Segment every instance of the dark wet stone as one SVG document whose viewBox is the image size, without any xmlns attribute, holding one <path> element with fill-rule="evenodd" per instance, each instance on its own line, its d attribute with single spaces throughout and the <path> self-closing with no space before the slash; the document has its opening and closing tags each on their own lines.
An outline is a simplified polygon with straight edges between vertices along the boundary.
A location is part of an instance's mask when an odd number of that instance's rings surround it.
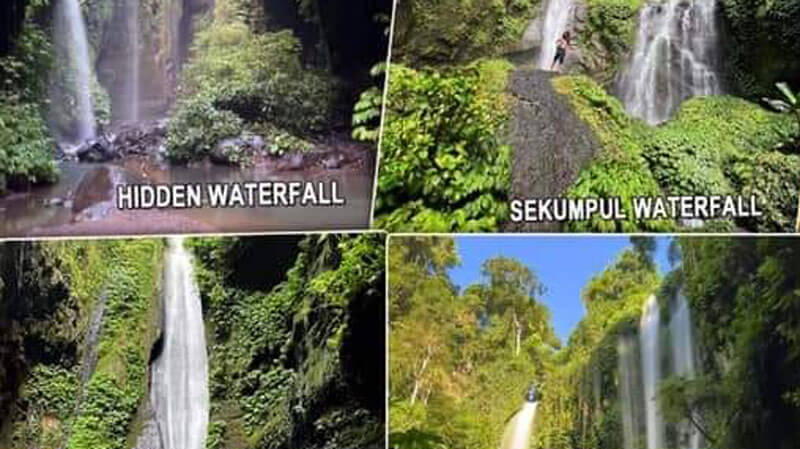
<svg viewBox="0 0 800 449">
<path fill-rule="evenodd" d="M 119 156 L 109 139 L 107 135 L 101 135 L 100 137 L 89 140 L 80 145 L 76 151 L 76 155 L 79 160 L 85 162 L 106 162 L 115 159 Z"/>
<path fill-rule="evenodd" d="M 103 166 L 97 168 L 86 174 L 80 182 L 74 194 L 72 201 L 72 212 L 79 213 L 99 203 L 112 201 L 114 193 L 114 183 L 112 177 L 112 173 L 109 167 Z"/>
<path fill-rule="evenodd" d="M 555 91 L 551 82 L 556 73 L 527 68 L 519 68 L 510 75 L 509 89 L 514 99 L 512 125 L 510 129 L 510 141 L 514 152 L 512 170 L 512 199 L 549 198 L 562 196 L 577 178 L 581 170 L 585 169 L 601 148 L 593 132 L 576 114 L 569 103 L 569 99 Z M 558 223 L 509 223 L 504 230 L 519 232 L 544 231 L 558 231 Z"/>
<path fill-rule="evenodd" d="M 332 154 L 322 160 L 322 166 L 327 169 L 339 169 L 345 157 L 340 154 Z"/>
</svg>

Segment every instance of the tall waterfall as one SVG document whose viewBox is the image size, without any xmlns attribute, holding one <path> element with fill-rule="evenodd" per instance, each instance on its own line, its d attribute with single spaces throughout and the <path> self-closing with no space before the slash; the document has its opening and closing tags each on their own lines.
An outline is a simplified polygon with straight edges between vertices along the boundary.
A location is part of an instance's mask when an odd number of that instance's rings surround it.
<svg viewBox="0 0 800 449">
<path fill-rule="evenodd" d="M 691 320 L 689 307 L 685 297 L 681 294 L 671 310 L 670 333 L 670 341 L 673 363 L 672 370 L 675 375 L 688 379 L 694 378 L 696 374 L 695 359 Z M 688 449 L 699 449 L 701 445 L 701 435 L 697 430 L 692 428 L 690 423 L 686 422 L 679 426 L 680 447 Z"/>
<path fill-rule="evenodd" d="M 632 58 L 621 78 L 620 88 L 624 105 L 629 113 L 652 124 L 657 124 L 667 120 L 683 101 L 693 96 L 718 94 L 721 90 L 719 78 L 716 71 L 720 42 L 716 18 L 716 0 L 673 0 L 659 1 L 655 0 L 643 7 L 639 17 L 639 26 Z"/>
<path fill-rule="evenodd" d="M 657 398 L 658 388 L 658 382 L 662 379 L 660 341 L 660 307 L 655 296 L 651 296 L 646 303 L 640 324 L 640 338 L 643 386 L 645 406 L 646 434 L 647 449 L 664 449 L 664 423 Z"/>
<path fill-rule="evenodd" d="M 125 14 L 128 42 L 128 50 L 130 53 L 128 60 L 128 72 L 126 76 L 126 115 L 128 120 L 134 121 L 139 119 L 140 111 L 140 66 L 139 27 L 139 0 L 125 0 Z"/>
<path fill-rule="evenodd" d="M 619 389 L 623 434 L 624 449 L 635 449 L 640 447 L 639 442 L 641 423 L 641 407 L 637 400 L 641 398 L 640 378 L 638 364 L 638 348 L 635 336 L 630 334 L 621 335 L 618 345 L 618 367 L 620 375 Z"/>
<path fill-rule="evenodd" d="M 549 70 L 552 64 L 555 54 L 555 43 L 560 36 L 566 31 L 573 6 L 574 0 L 549 0 L 545 12 L 545 17 L 542 28 L 542 44 L 537 61 L 537 68 L 544 70 Z"/>
<path fill-rule="evenodd" d="M 170 238 L 165 263 L 165 305 L 164 350 L 154 366 L 153 381 L 154 404 L 163 442 L 164 449 L 204 449 L 209 412 L 208 373 L 207 353 L 201 303 L 193 274 L 191 257 L 185 249 L 181 238 Z"/>
<path fill-rule="evenodd" d="M 530 446 L 538 404 L 538 402 L 528 402 L 526 401 L 520 411 L 507 424 L 502 443 L 501 449 L 528 449 Z"/>
<path fill-rule="evenodd" d="M 66 66 L 70 76 L 66 77 L 70 84 L 71 92 L 75 97 L 76 138 L 81 141 L 94 137 L 95 133 L 95 121 L 91 96 L 91 76 L 90 59 L 86 28 L 78 0 L 56 0 L 54 15 L 54 24 L 56 36 L 59 36 L 56 47 L 59 60 L 56 64 L 62 64 Z"/>
</svg>

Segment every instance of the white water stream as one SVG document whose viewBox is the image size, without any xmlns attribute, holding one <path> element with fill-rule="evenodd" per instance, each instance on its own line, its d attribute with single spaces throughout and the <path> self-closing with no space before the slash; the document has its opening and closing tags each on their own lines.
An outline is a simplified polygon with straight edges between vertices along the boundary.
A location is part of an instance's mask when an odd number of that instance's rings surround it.
<svg viewBox="0 0 800 449">
<path fill-rule="evenodd" d="M 70 75 L 66 78 L 71 85 L 70 89 L 75 98 L 76 131 L 75 136 L 80 142 L 95 137 L 95 121 L 91 96 L 91 78 L 92 74 L 86 28 L 78 0 L 57 0 L 55 3 L 54 22 L 59 60 L 57 64 L 66 64 Z"/>
<path fill-rule="evenodd" d="M 527 449 L 530 447 L 531 439 L 533 433 L 536 414 L 538 406 L 538 402 L 528 402 L 526 401 L 518 413 L 507 424 L 502 443 L 501 449 Z"/>
<path fill-rule="evenodd" d="M 646 434 L 647 449 L 664 449 L 664 424 L 657 397 L 658 382 L 662 379 L 661 366 L 660 329 L 660 307 L 655 296 L 651 296 L 646 303 L 640 323 L 640 339 L 643 387 L 645 406 Z"/>
<path fill-rule="evenodd" d="M 164 449 L 204 449 L 209 412 L 208 375 L 207 352 L 201 302 L 193 273 L 191 257 L 185 249 L 181 238 L 170 238 L 166 254 L 165 269 L 165 309 L 164 350 L 154 365 L 153 382 L 154 401 Z"/>
<path fill-rule="evenodd" d="M 641 9 L 639 17 L 639 26 L 632 58 L 620 80 L 620 88 L 624 105 L 629 113 L 652 124 L 657 124 L 668 120 L 683 101 L 694 96 L 718 94 L 721 90 L 719 78 L 716 69 L 719 56 L 720 40 L 716 17 L 716 0 L 668 0 L 650 2 Z"/>
<path fill-rule="evenodd" d="M 566 30 L 568 31 L 569 20 L 574 4 L 574 0 L 549 0 L 545 12 L 545 16 L 542 28 L 542 40 L 541 49 L 537 61 L 537 68 L 544 70 L 549 70 L 552 64 L 556 50 L 556 42 Z"/>
</svg>

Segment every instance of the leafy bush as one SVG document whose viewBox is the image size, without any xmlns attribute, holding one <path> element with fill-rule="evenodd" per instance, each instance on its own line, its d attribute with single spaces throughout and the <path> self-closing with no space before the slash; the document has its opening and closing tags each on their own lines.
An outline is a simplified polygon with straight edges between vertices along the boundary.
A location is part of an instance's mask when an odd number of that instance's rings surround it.
<svg viewBox="0 0 800 449">
<path fill-rule="evenodd" d="M 300 62 L 300 43 L 289 31 L 255 34 L 243 23 L 219 20 L 198 34 L 193 50 L 196 57 L 186 66 L 180 86 L 180 100 L 175 113 L 175 123 L 169 127 L 167 148 L 171 158 L 182 161 L 202 158 L 219 139 L 238 133 L 247 127 L 262 128 L 267 124 L 286 130 L 295 135 L 305 136 L 325 130 L 335 117 L 335 109 L 338 98 L 337 86 L 327 75 L 303 68 Z"/>
<path fill-rule="evenodd" d="M 798 181 L 793 157 L 782 154 L 781 149 L 797 137 L 797 127 L 790 115 L 773 113 L 745 100 L 724 96 L 698 97 L 686 101 L 673 119 L 659 127 L 650 127 L 627 116 L 618 101 L 587 77 L 577 76 L 554 79 L 556 90 L 568 96 L 579 117 L 591 127 L 604 147 L 598 160 L 581 174 L 567 194 L 576 197 L 622 197 L 625 204 L 634 196 L 683 195 L 757 195 L 759 206 L 766 214 L 758 220 L 739 220 L 737 224 L 753 230 L 788 230 L 796 210 Z M 596 221 L 568 224 L 570 230 L 601 231 L 670 230 L 674 224 L 654 221 L 631 222 L 632 211 L 627 209 L 629 220 L 624 223 L 612 223 Z M 708 223 L 727 229 L 731 223 Z"/>
<path fill-rule="evenodd" d="M 29 184 L 48 183 L 57 181 L 58 175 L 58 169 L 53 157 L 54 144 L 48 133 L 46 125 L 42 119 L 36 105 L 32 103 L 20 103 L 11 98 L 0 95 L 0 194 L 4 192 L 7 187 L 19 187 Z"/>
<path fill-rule="evenodd" d="M 390 84 L 381 152 L 381 161 L 376 210 L 382 227 L 394 230 L 494 230 L 508 214 L 506 202 L 509 187 L 511 150 L 502 140 L 508 114 L 504 87 L 510 65 L 503 61 L 479 61 L 471 65 L 444 73 L 419 71 L 398 65 L 391 66 Z"/>
<path fill-rule="evenodd" d="M 186 162 L 207 156 L 217 142 L 224 138 L 237 136 L 242 133 L 244 126 L 243 120 L 233 112 L 218 110 L 206 97 L 182 101 L 179 105 L 175 114 L 169 122 L 167 134 L 167 155 L 174 161 Z"/>
<path fill-rule="evenodd" d="M 633 196 L 657 196 L 662 193 L 642 156 L 642 143 L 644 130 L 641 123 L 636 122 L 627 115 L 618 100 L 605 92 L 597 83 L 584 76 L 555 78 L 553 82 L 556 91 L 567 96 L 580 119 L 590 125 L 603 148 L 597 160 L 579 175 L 579 177 L 566 194 L 571 197 L 582 198 L 602 198 L 619 197 L 628 218 L 624 221 L 603 221 L 596 218 L 587 222 L 571 222 L 567 225 L 569 230 L 585 232 L 630 232 L 641 229 L 653 231 L 668 231 L 672 226 L 669 222 L 635 220 L 631 202 Z"/>
</svg>

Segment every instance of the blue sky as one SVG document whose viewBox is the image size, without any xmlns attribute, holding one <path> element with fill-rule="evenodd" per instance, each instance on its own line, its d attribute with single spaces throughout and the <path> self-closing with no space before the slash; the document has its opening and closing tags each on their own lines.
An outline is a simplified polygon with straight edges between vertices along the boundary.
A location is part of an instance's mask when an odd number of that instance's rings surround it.
<svg viewBox="0 0 800 449">
<path fill-rule="evenodd" d="M 449 274 L 454 283 L 463 289 L 473 283 L 480 281 L 480 267 L 485 260 L 498 255 L 518 259 L 535 272 L 548 291 L 541 299 L 550 309 L 556 334 L 564 344 L 572 329 L 585 314 L 580 299 L 580 291 L 590 278 L 608 266 L 624 248 L 630 246 L 629 237 L 625 236 L 487 236 L 456 236 L 457 250 L 461 259 L 461 265 L 450 270 Z M 668 238 L 661 237 L 657 239 L 656 261 L 662 273 L 670 270 L 667 258 Z"/>
</svg>

